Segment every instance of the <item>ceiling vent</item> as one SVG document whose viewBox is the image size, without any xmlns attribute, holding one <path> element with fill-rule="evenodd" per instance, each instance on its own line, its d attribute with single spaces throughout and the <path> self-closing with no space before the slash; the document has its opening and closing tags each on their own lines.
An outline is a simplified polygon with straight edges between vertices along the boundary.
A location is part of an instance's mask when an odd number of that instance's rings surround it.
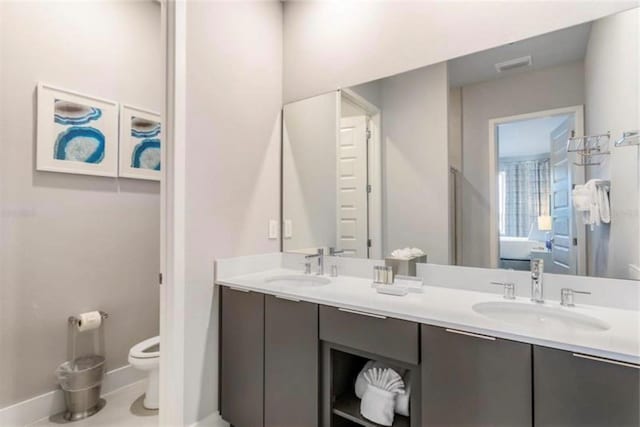
<svg viewBox="0 0 640 427">
<path fill-rule="evenodd" d="M 498 73 L 506 72 L 509 71 L 521 68 L 528 67 L 532 65 L 532 59 L 530 55 L 494 64 Z"/>
</svg>

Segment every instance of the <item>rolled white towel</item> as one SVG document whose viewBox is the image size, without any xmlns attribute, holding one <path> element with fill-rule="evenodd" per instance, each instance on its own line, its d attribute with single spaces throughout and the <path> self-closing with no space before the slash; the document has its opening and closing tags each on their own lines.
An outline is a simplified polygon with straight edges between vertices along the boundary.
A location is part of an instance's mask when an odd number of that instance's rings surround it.
<svg viewBox="0 0 640 427">
<path fill-rule="evenodd" d="M 392 426 L 394 419 L 394 399 L 395 393 L 385 390 L 379 388 L 368 383 L 361 402 L 360 411 L 363 417 L 380 425 L 387 426 Z"/>
<path fill-rule="evenodd" d="M 363 375 L 367 385 L 361 403 L 360 411 L 363 417 L 382 425 L 387 426 L 392 426 L 394 419 L 394 412 L 396 395 L 400 395 L 404 394 L 404 383 L 400 375 L 392 369 L 388 368 L 369 368 Z"/>
<path fill-rule="evenodd" d="M 401 415 L 409 416 L 409 404 L 411 393 L 411 375 L 409 370 L 401 369 L 395 367 L 390 367 L 395 371 L 402 377 L 405 385 L 405 394 L 397 394 L 395 402 L 395 412 Z M 369 360 L 364 366 L 356 378 L 355 387 L 355 393 L 358 398 L 362 399 L 367 387 L 367 383 L 364 377 L 365 372 L 372 368 L 391 368 L 387 365 L 379 361 Z"/>
</svg>

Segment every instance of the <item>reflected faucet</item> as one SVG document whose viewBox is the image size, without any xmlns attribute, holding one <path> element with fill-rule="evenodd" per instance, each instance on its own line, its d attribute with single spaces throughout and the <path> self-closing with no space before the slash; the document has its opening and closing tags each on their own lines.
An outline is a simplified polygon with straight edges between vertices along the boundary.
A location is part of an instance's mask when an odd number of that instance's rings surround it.
<svg viewBox="0 0 640 427">
<path fill-rule="evenodd" d="M 544 303 L 543 286 L 544 260 L 540 259 L 531 259 L 531 301 L 538 303 Z"/>
<path fill-rule="evenodd" d="M 324 250 L 323 248 L 319 248 L 316 254 L 308 255 L 305 256 L 305 259 L 308 260 L 313 258 L 317 258 L 318 260 L 318 265 L 316 274 L 319 275 L 324 275 Z"/>
</svg>

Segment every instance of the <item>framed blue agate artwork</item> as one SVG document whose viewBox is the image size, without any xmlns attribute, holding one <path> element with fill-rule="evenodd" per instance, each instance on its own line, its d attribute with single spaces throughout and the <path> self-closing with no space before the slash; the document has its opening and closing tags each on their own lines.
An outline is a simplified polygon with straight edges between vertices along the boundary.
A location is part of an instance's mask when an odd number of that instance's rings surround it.
<svg viewBox="0 0 640 427">
<path fill-rule="evenodd" d="M 118 159 L 118 102 L 81 94 L 68 90 L 54 87 L 40 82 L 37 88 L 37 141 L 36 170 L 77 174 L 117 177 Z"/>
<path fill-rule="evenodd" d="M 161 174 L 161 123 L 160 114 L 127 105 L 121 105 L 120 112 L 120 137 L 119 160 L 119 177 L 153 180 L 160 180 Z"/>
</svg>

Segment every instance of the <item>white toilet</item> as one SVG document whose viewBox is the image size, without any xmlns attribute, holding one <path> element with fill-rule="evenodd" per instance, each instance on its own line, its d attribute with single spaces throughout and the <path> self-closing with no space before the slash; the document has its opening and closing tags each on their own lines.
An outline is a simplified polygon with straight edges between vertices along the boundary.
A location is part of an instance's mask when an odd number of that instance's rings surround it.
<svg viewBox="0 0 640 427">
<path fill-rule="evenodd" d="M 143 341 L 137 344 L 130 349 L 128 361 L 131 365 L 137 369 L 148 372 L 148 382 L 145 397 L 143 402 L 143 406 L 148 409 L 158 409 L 159 405 L 159 383 L 158 379 L 159 371 L 160 347 L 160 337 L 157 336 Z"/>
</svg>

